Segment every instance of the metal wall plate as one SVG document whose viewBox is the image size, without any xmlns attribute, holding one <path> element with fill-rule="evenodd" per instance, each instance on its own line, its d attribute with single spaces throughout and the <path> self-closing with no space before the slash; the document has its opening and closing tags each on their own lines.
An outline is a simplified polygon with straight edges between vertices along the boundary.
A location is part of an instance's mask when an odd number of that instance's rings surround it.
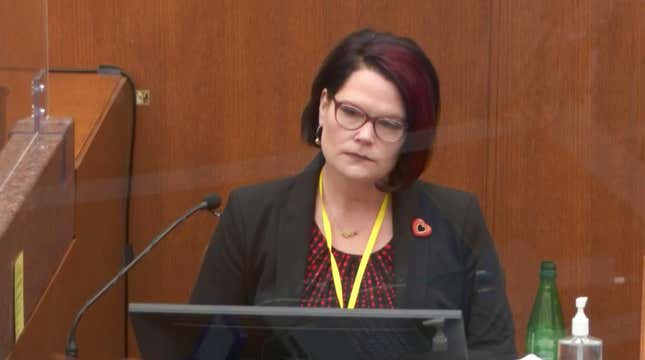
<svg viewBox="0 0 645 360">
<path fill-rule="evenodd" d="M 146 106 L 150 105 L 151 95 L 151 93 L 149 89 L 137 89 L 136 92 L 136 105 L 141 106 Z"/>
</svg>

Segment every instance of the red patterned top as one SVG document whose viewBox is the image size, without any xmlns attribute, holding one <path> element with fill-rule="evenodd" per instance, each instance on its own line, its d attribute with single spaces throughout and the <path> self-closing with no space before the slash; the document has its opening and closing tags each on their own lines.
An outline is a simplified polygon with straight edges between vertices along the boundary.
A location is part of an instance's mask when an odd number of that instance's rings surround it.
<svg viewBox="0 0 645 360">
<path fill-rule="evenodd" d="M 300 304 L 304 307 L 339 307 L 331 272 L 331 265 L 326 240 L 318 226 L 314 223 L 312 231 L 312 238 L 309 247 L 303 291 Z M 355 308 L 396 308 L 396 292 L 392 286 L 394 277 L 393 262 L 393 249 L 390 242 L 378 251 L 371 254 L 361 285 Z M 344 302 L 347 303 L 360 262 L 362 256 L 344 253 L 332 248 L 333 253 L 337 262 L 342 281 Z"/>
</svg>

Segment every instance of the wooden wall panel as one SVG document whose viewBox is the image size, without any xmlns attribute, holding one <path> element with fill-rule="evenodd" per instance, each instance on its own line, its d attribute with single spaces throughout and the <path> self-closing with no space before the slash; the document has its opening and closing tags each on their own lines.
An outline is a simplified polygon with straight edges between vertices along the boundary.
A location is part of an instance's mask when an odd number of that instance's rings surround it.
<svg viewBox="0 0 645 360">
<path fill-rule="evenodd" d="M 4 115 L 0 105 L 0 149 L 8 134 L 18 120 L 31 115 L 31 80 L 40 70 L 45 68 L 47 64 L 46 23 L 45 19 L 47 0 L 26 0 L 24 1 L 0 1 L 0 99 L 4 95 L 6 103 Z"/>
<path fill-rule="evenodd" d="M 642 108 L 642 77 L 638 77 L 645 59 L 641 50 L 645 35 L 642 29 L 643 3 L 638 1 L 561 2 L 496 1 L 493 65 L 497 71 L 492 79 L 491 118 L 497 133 L 491 166 L 495 215 L 492 223 L 507 270 L 508 286 L 515 316 L 518 342 L 523 345 L 524 332 L 537 287 L 539 263 L 542 259 L 554 259 L 558 266 L 560 296 L 567 325 L 574 311 L 574 297 L 582 295 L 591 296 L 588 308 L 592 333 L 605 341 L 605 359 L 637 358 L 639 339 L 641 264 L 642 244 L 645 231 L 645 135 Z"/>
<path fill-rule="evenodd" d="M 482 194 L 485 188 L 489 57 L 488 53 L 490 10 L 486 2 L 450 6 L 426 1 L 388 2 L 283 2 L 279 7 L 270 2 L 191 2 L 167 1 L 110 2 L 61 0 L 50 3 L 50 56 L 52 67 L 94 67 L 103 62 L 120 66 L 133 75 L 138 87 L 152 90 L 152 105 L 138 108 L 135 155 L 135 175 L 130 234 L 136 251 L 140 250 L 152 236 L 208 192 L 216 191 L 224 195 L 233 187 L 287 175 L 299 171 L 316 151 L 303 145 L 299 138 L 299 117 L 316 70 L 325 55 L 342 36 L 360 27 L 369 26 L 409 35 L 418 40 L 434 60 L 442 77 L 445 104 L 442 121 L 445 126 L 433 166 L 426 175 Z M 173 234 L 133 271 L 129 278 L 129 301 L 186 301 L 204 249 L 215 223 L 209 215 L 198 215 Z"/>
<path fill-rule="evenodd" d="M 0 116 L 4 115 L 4 122 L 0 125 L 2 132 L 0 135 L 3 141 L 7 141 L 12 130 L 19 120 L 30 117 L 32 100 L 31 95 L 31 81 L 37 72 L 32 69 L 17 71 L 4 71 L 0 70 L 0 96 L 4 97 L 4 113 Z"/>
<path fill-rule="evenodd" d="M 589 290 L 592 319 L 599 327 L 624 328 L 632 336 L 634 314 L 640 312 L 632 295 L 641 270 L 634 272 L 642 249 L 637 240 L 643 229 L 643 161 L 645 150 L 642 127 L 643 53 L 642 1 L 585 2 L 565 1 L 536 2 L 500 0 L 458 2 L 402 1 L 267 2 L 199 1 L 186 2 L 57 0 L 50 2 L 50 59 L 52 66 L 93 67 L 106 62 L 120 66 L 132 75 L 138 87 L 152 90 L 152 105 L 138 108 L 135 154 L 135 172 L 130 235 L 137 252 L 163 227 L 211 190 L 226 195 L 233 187 L 291 174 L 306 164 L 315 151 L 300 142 L 298 119 L 313 76 L 322 59 L 335 42 L 350 31 L 367 25 L 415 37 L 432 58 L 442 79 L 443 107 L 435 157 L 424 177 L 479 194 L 505 270 L 520 346 L 536 287 L 538 260 L 550 256 L 559 262 L 561 294 L 568 318 L 573 295 Z M 205 214 L 195 216 L 164 241 L 129 277 L 129 301 L 156 301 L 185 302 L 203 251 L 216 221 Z M 634 349 L 634 339 L 623 341 L 608 335 L 609 347 Z M 608 239 L 620 239 L 620 247 Z M 610 300 L 608 293 L 621 294 Z M 623 312 L 610 315 L 613 308 Z"/>
<path fill-rule="evenodd" d="M 642 287 L 641 306 L 641 328 L 640 339 L 641 343 L 640 346 L 640 360 L 645 360 L 645 314 L 642 310 L 645 306 L 645 281 L 643 281 L 641 287 Z M 645 280 L 645 256 L 643 259 L 643 280 Z"/>
</svg>

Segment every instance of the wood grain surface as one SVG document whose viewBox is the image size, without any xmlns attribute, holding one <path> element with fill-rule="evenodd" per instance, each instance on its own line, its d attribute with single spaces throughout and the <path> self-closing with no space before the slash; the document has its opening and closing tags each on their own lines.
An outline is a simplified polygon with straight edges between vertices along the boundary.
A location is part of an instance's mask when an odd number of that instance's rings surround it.
<svg viewBox="0 0 645 360">
<path fill-rule="evenodd" d="M 43 123 L 43 130 L 50 132 L 50 135 L 17 134 L 6 144 L 6 149 L 21 150 L 12 157 L 14 165 L 0 185 L 0 269 L 0 323 L 2 327 L 0 333 L 0 358 L 4 358 L 12 348 L 15 340 L 14 263 L 19 253 L 23 252 L 22 297 L 21 304 L 25 329 L 58 266 L 58 264 L 73 236 L 74 226 L 74 174 L 71 166 L 73 155 L 73 126 L 70 120 Z M 33 123 L 26 119 L 19 123 L 27 128 L 33 128 Z M 22 143 L 19 149 L 13 146 L 14 141 Z M 3 155 L 3 161 L 10 160 Z"/>
<path fill-rule="evenodd" d="M 151 105 L 138 107 L 130 236 L 137 253 L 158 231 L 211 191 L 226 195 L 232 188 L 292 174 L 305 165 L 315 152 L 299 141 L 299 116 L 317 68 L 334 43 L 352 30 L 367 26 L 413 37 L 426 50 L 438 69 L 442 83 L 443 106 L 436 151 L 424 178 L 473 192 L 479 196 L 506 273 L 508 291 L 516 324 L 518 350 L 523 351 L 524 331 L 537 286 L 538 266 L 541 259 L 553 259 L 558 263 L 560 293 L 566 317 L 571 315 L 575 295 L 588 294 L 593 333 L 606 340 L 606 359 L 638 354 L 642 242 L 645 231 L 645 135 L 643 117 L 643 1 L 523 1 L 501 0 L 452 2 L 424 1 L 284 1 L 279 3 L 247 1 L 135 1 L 60 0 L 49 2 L 50 60 L 52 67 L 95 68 L 98 64 L 113 63 L 131 73 L 138 88 L 151 90 Z M 215 223 L 209 215 L 197 215 L 174 232 L 129 275 L 128 301 L 186 302 L 203 252 Z M 127 354 L 136 356 L 136 346 L 131 338 Z"/>
<path fill-rule="evenodd" d="M 51 110 L 55 117 L 64 114 L 73 118 L 76 132 L 73 140 L 69 141 L 69 150 L 75 149 L 67 164 L 73 165 L 76 185 L 68 221 L 74 225 L 73 234 L 68 234 L 64 256 L 57 256 L 52 247 L 41 246 L 40 252 L 49 252 L 58 265 L 54 274 L 45 273 L 47 287 L 42 296 L 30 297 L 31 303 L 36 302 L 24 332 L 10 355 L 9 359 L 63 359 L 68 330 L 76 313 L 91 296 L 114 276 L 122 265 L 126 230 L 126 193 L 132 113 L 132 94 L 123 77 L 89 74 L 51 74 Z M 76 338 L 79 350 L 79 359 L 117 359 L 125 357 L 125 281 L 121 280 L 87 311 L 79 325 Z M 32 265 L 28 270 L 34 274 L 38 269 Z"/>
<path fill-rule="evenodd" d="M 31 81 L 41 70 L 47 67 L 48 54 L 47 47 L 47 24 L 46 20 L 47 0 L 26 0 L 17 2 L 11 1 L 0 1 L 0 150 L 9 132 L 17 121 L 31 115 Z"/>
<path fill-rule="evenodd" d="M 518 341 L 522 341 L 537 286 L 539 262 L 547 257 L 558 264 L 558 285 L 566 323 L 574 313 L 574 298 L 585 294 L 590 297 L 588 309 L 592 334 L 604 339 L 606 358 L 635 357 L 638 352 L 640 307 L 637 294 L 642 275 L 640 270 L 645 217 L 645 168 L 643 148 L 645 144 L 645 126 L 639 100 L 643 94 L 635 84 L 643 81 L 632 76 L 642 71 L 644 57 L 639 48 L 644 36 L 640 23 L 644 16 L 642 2 L 557 2 L 501 1 L 498 5 L 493 59 L 498 70 L 495 76 L 494 120 L 497 133 L 494 152 L 494 184 L 492 188 L 494 214 L 491 224 L 508 273 L 507 283 L 516 321 Z"/>
</svg>

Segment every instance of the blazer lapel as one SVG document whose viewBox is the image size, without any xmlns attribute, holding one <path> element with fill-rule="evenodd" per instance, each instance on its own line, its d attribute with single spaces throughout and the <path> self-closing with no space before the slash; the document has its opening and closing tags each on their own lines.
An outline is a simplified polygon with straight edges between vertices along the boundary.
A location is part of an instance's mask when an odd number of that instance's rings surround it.
<svg viewBox="0 0 645 360">
<path fill-rule="evenodd" d="M 410 272 L 415 273 L 418 265 L 410 263 L 419 257 L 413 255 L 417 246 L 411 232 L 411 222 L 417 207 L 417 201 L 414 197 L 413 191 L 409 189 L 401 192 L 397 192 L 393 194 L 393 229 L 394 267 L 395 271 L 394 284 L 396 291 L 397 306 L 400 308 L 409 308 L 409 305 L 416 302 L 416 296 L 414 291 L 409 290 L 418 287 L 415 281 L 409 276 Z"/>
<path fill-rule="evenodd" d="M 445 234 L 438 210 L 432 201 L 423 189 L 423 183 L 417 182 L 408 189 L 394 194 L 393 212 L 394 216 L 394 251 L 395 285 L 397 289 L 397 303 L 399 308 L 427 308 L 427 292 L 429 276 L 428 270 L 432 256 L 433 244 L 441 241 Z M 432 231 L 428 237 L 413 231 L 413 223 L 420 220 L 430 225 Z"/>
<path fill-rule="evenodd" d="M 317 176 L 324 163 L 324 159 L 320 153 L 307 167 L 303 172 L 297 175 L 280 212 L 278 220 L 277 243 L 275 302 L 280 305 L 286 305 L 295 306 L 299 304 L 305 273 L 309 242 L 311 237 L 312 225 L 314 220 L 316 185 Z"/>
<path fill-rule="evenodd" d="M 405 191 L 393 193 L 393 230 L 394 264 L 395 272 L 394 281 L 397 297 L 397 307 L 402 308 L 424 308 L 427 301 L 428 272 L 433 242 L 444 236 L 438 210 L 423 189 L 423 185 L 417 182 Z M 276 285 L 272 304 L 298 306 L 302 292 L 310 237 L 314 218 L 317 177 L 324 163 L 324 157 L 320 153 L 307 167 L 303 172 L 296 176 L 278 216 L 276 272 Z M 412 223 L 418 217 L 434 228 L 429 237 L 416 237 L 412 230 Z"/>
</svg>

